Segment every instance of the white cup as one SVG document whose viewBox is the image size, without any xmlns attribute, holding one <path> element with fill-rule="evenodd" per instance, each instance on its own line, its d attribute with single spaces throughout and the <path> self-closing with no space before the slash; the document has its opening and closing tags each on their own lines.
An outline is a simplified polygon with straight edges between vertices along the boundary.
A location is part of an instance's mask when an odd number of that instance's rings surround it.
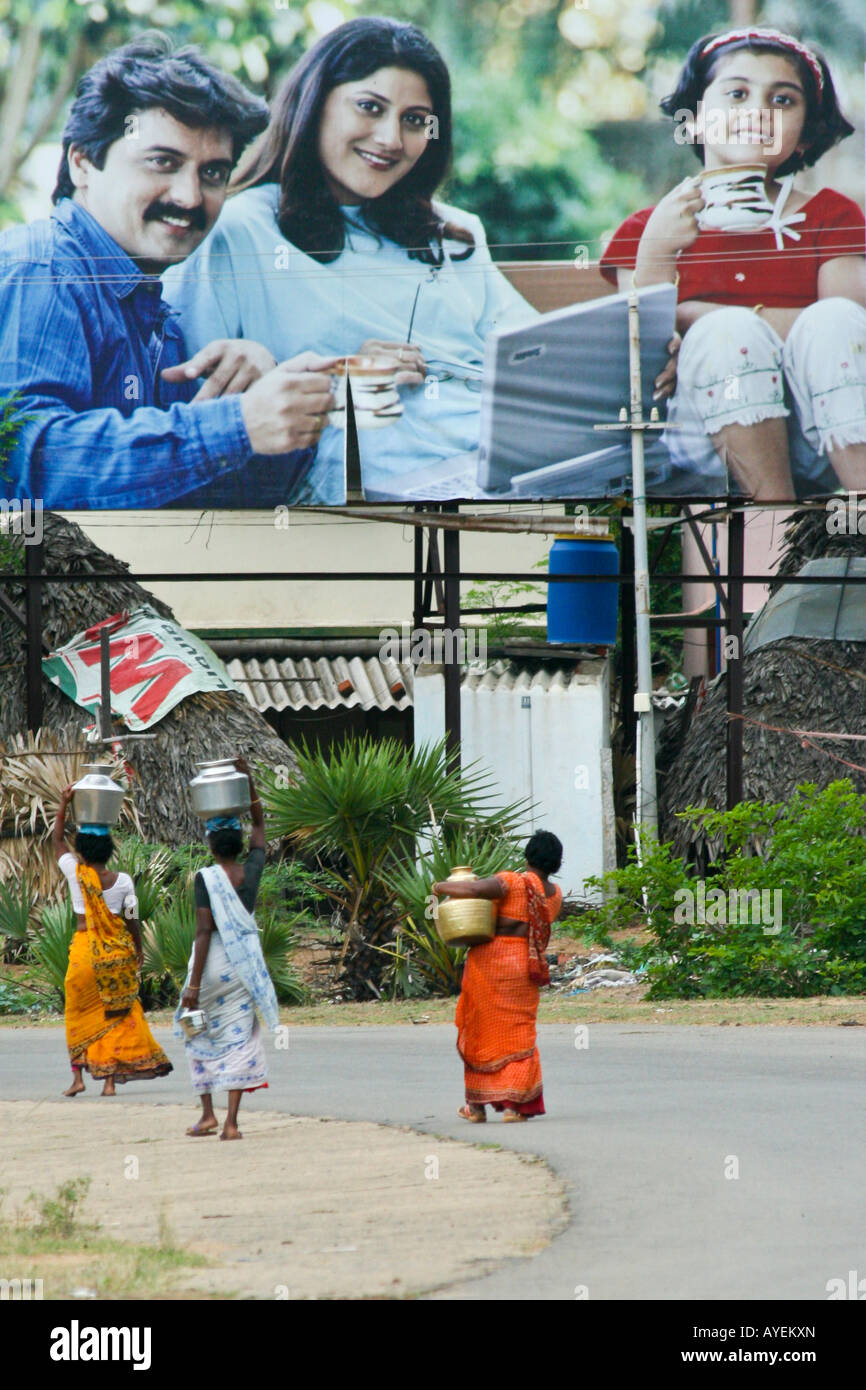
<svg viewBox="0 0 866 1390">
<path fill-rule="evenodd" d="M 698 225 L 704 230 L 739 232 L 758 230 L 767 225 L 772 215 L 773 205 L 767 197 L 764 184 L 767 169 L 761 164 L 742 164 L 706 171 L 700 176 L 704 207 L 697 215 Z"/>
<path fill-rule="evenodd" d="M 350 378 L 355 422 L 359 430 L 385 427 L 401 416 L 403 409 L 396 383 L 396 377 L 401 364 L 393 358 L 355 354 L 342 359 L 343 369 L 332 374 L 331 387 L 336 403 L 328 417 L 331 426 L 345 429 L 346 411 L 346 380 Z"/>
</svg>

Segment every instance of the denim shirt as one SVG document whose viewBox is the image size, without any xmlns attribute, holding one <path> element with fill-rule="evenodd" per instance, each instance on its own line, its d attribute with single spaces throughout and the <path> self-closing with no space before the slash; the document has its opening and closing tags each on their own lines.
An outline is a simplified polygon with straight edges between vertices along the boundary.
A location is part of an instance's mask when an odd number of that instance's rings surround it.
<svg viewBox="0 0 866 1390">
<path fill-rule="evenodd" d="M 46 509 L 149 508 L 164 506 L 263 506 L 290 501 L 293 484 L 308 472 L 315 452 L 306 450 L 274 458 L 254 458 L 244 423 L 238 394 L 192 404 L 197 382 L 170 384 L 160 377 L 161 369 L 185 361 L 188 354 L 173 311 L 163 300 L 160 279 L 146 276 L 92 216 L 70 199 L 63 199 L 49 220 L 11 229 L 0 235 L 0 403 L 14 392 L 16 416 L 26 416 L 0 485 L 0 497 L 40 500 Z"/>
</svg>

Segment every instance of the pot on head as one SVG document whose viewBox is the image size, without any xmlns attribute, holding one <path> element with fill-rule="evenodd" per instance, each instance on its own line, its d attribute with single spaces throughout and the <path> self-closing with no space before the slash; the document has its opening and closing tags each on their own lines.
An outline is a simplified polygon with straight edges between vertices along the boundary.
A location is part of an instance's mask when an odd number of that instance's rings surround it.
<svg viewBox="0 0 866 1390">
<path fill-rule="evenodd" d="M 437 927 L 442 940 L 447 944 L 454 946 L 470 946 L 482 944 L 494 939 L 497 914 L 495 901 L 478 898 L 453 898 L 438 902 Z M 478 880 L 470 866 L 458 866 L 453 868 L 446 883 L 456 881 Z"/>
<path fill-rule="evenodd" d="M 249 777 L 236 768 L 233 759 L 221 759 L 196 763 L 201 770 L 188 785 L 194 812 L 203 820 L 219 816 L 242 816 L 250 811 Z"/>
<path fill-rule="evenodd" d="M 99 764 L 87 764 L 85 768 L 85 774 L 73 787 L 73 807 L 74 819 L 78 825 L 94 824 L 115 825 L 120 816 L 125 792 L 109 775 L 111 765 Z"/>
</svg>

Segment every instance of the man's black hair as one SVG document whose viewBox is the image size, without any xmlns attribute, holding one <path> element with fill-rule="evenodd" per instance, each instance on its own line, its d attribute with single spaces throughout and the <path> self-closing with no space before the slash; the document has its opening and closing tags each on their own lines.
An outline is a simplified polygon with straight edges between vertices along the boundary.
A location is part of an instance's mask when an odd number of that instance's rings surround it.
<svg viewBox="0 0 866 1390">
<path fill-rule="evenodd" d="M 108 148 L 126 134 L 128 116 L 150 109 L 160 109 L 193 129 L 220 128 L 231 133 L 235 163 L 245 148 L 267 126 L 268 110 L 265 101 L 248 92 L 238 80 L 214 67 L 193 45 L 174 50 L 167 36 L 152 30 L 106 55 L 81 77 L 62 137 L 63 151 L 52 201 L 56 204 L 64 197 L 72 197 L 75 190 L 68 169 L 68 151 L 74 144 L 98 170 L 104 168 Z"/>
<path fill-rule="evenodd" d="M 534 833 L 528 842 L 525 849 L 525 858 L 530 867 L 539 870 L 546 875 L 557 872 L 561 866 L 563 855 L 563 847 L 558 837 L 551 832 L 541 830 Z"/>
<path fill-rule="evenodd" d="M 233 859 L 238 857 L 243 846 L 243 836 L 240 830 L 232 828 L 222 828 L 208 833 L 207 839 L 211 849 L 215 856 L 228 859 Z"/>
<path fill-rule="evenodd" d="M 84 832 L 78 830 L 74 842 L 75 849 L 84 861 L 90 864 L 105 865 L 111 857 L 114 851 L 114 844 L 111 835 Z"/>
</svg>

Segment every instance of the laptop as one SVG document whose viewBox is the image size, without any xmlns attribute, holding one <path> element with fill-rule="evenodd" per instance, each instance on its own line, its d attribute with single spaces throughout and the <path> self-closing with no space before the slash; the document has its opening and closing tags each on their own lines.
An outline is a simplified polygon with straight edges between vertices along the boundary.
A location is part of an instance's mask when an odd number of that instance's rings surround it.
<svg viewBox="0 0 866 1390">
<path fill-rule="evenodd" d="M 364 489 L 369 500 L 528 499 L 619 494 L 631 487 L 631 436 L 626 428 L 621 432 L 595 431 L 594 424 L 612 424 L 630 403 L 628 293 L 620 293 L 547 313 L 520 329 L 490 334 L 486 342 L 482 381 L 479 450 L 451 457 L 390 480 L 387 493 Z M 649 419 L 654 381 L 668 359 L 667 346 L 675 330 L 676 286 L 665 284 L 639 289 L 642 393 L 644 416 Z M 647 490 L 660 489 L 672 470 L 658 431 L 645 432 Z"/>
</svg>

